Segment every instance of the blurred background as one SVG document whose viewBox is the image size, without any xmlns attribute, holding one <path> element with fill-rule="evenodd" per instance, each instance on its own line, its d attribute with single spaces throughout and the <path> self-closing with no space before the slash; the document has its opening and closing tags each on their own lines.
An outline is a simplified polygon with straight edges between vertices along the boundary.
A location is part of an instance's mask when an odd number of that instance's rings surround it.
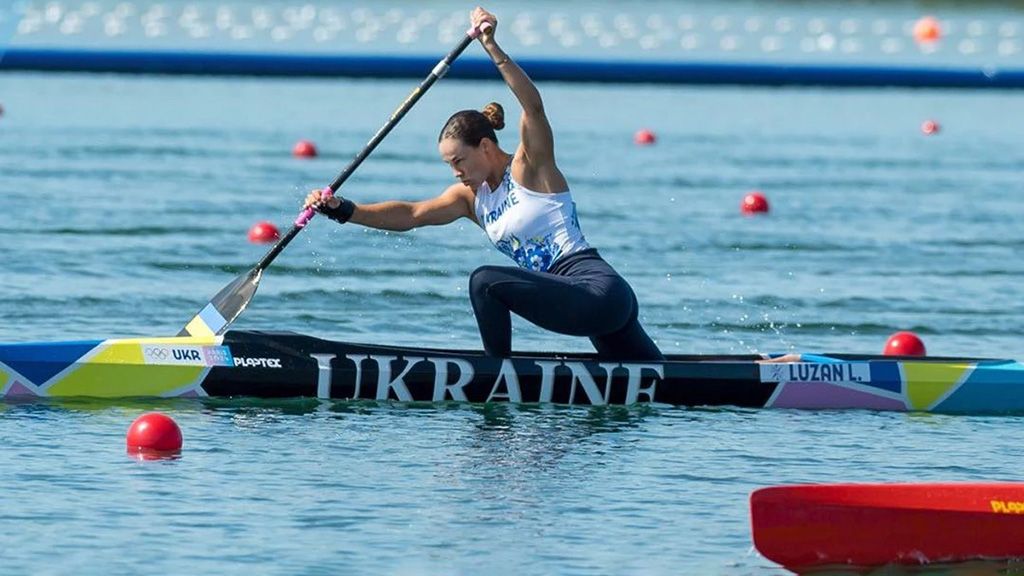
<svg viewBox="0 0 1024 576">
<path fill-rule="evenodd" d="M 777 2 L 766 5 L 752 2 L 557 2 L 529 0 L 516 2 L 498 1 L 488 7 L 502 13 L 502 40 L 536 79 L 646 82 L 788 84 L 1022 86 L 1024 46 L 1019 3 Z M 93 70 L 296 75 L 420 76 L 421 66 L 455 43 L 468 26 L 466 5 L 454 1 L 338 2 L 186 2 L 64 1 L 32 2 L 14 0 L 3 19 L 14 33 L 5 69 Z M 452 72 L 457 76 L 494 78 L 494 70 L 471 53 Z"/>
</svg>

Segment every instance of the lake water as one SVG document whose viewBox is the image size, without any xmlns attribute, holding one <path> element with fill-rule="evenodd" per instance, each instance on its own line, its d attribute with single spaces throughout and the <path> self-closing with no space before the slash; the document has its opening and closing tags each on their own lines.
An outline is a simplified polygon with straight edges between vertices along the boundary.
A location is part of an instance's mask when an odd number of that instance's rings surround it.
<svg viewBox="0 0 1024 576">
<path fill-rule="evenodd" d="M 759 486 L 797 482 L 965 480 L 1019 480 L 1022 418 L 823 412 L 641 408 L 419 407 L 310 401 L 74 402 L 0 405 L 0 475 L 5 572 L 210 573 L 781 574 L 751 550 L 747 497 Z M 644 325 L 666 353 L 879 352 L 889 333 L 908 328 L 923 336 L 931 354 L 1022 357 L 1024 212 L 1024 95 L 1014 92 L 776 89 L 543 84 L 541 88 L 556 135 L 558 161 L 571 182 L 585 235 L 636 288 Z M 286 228 L 307 190 L 331 181 L 416 84 L 397 80 L 282 80 L 23 74 L 0 74 L 0 342 L 174 334 L 220 288 L 256 262 L 267 248 L 246 242 L 247 227 L 264 218 Z M 236 328 L 290 330 L 333 339 L 413 346 L 480 347 L 465 286 L 476 265 L 506 262 L 470 222 L 392 235 L 318 219 L 275 261 Z M 430 197 L 452 181 L 436 150 L 436 133 L 451 112 L 499 100 L 515 119 L 514 99 L 497 83 L 444 80 L 436 85 L 341 190 L 357 202 Z M 186 447 L 178 460 L 140 463 L 125 457 L 122 437 L 133 417 L 152 408 L 172 414 L 183 427 Z M 519 321 L 513 337 L 516 349 L 588 351 L 589 342 L 543 332 Z M 755 188 L 767 193 L 773 210 L 768 217 L 744 218 L 737 212 L 742 195 Z M 294 159 L 289 149 L 300 138 L 314 139 L 322 153 L 315 161 Z M 645 126 L 658 134 L 656 146 L 636 147 L 631 135 Z M 928 138 L 918 129 L 925 119 L 939 120 L 943 131 Z M 512 127 L 499 134 L 504 145 L 518 141 Z"/>
</svg>

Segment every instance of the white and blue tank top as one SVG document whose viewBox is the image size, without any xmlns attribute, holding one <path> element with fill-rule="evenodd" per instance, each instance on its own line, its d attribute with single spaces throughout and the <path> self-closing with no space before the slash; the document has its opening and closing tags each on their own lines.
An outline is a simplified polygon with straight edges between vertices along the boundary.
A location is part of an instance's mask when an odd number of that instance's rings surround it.
<svg viewBox="0 0 1024 576">
<path fill-rule="evenodd" d="M 498 250 L 510 257 L 522 268 L 543 272 L 547 272 L 556 261 L 563 257 L 590 248 L 579 225 L 575 204 L 569 191 L 551 194 L 535 192 L 524 187 L 512 178 L 510 166 L 506 170 L 501 183 L 492 191 L 486 181 L 476 190 L 475 211 L 478 222 Z"/>
</svg>

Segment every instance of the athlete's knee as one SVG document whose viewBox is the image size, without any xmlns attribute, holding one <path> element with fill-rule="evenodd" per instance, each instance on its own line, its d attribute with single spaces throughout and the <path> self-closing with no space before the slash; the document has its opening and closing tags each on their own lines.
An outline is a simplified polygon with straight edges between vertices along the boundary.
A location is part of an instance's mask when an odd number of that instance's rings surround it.
<svg viewBox="0 0 1024 576">
<path fill-rule="evenodd" d="M 474 297 L 482 297 L 486 295 L 489 287 L 501 278 L 502 267 L 491 265 L 485 265 L 479 267 L 472 272 L 469 282 L 470 294 Z"/>
</svg>

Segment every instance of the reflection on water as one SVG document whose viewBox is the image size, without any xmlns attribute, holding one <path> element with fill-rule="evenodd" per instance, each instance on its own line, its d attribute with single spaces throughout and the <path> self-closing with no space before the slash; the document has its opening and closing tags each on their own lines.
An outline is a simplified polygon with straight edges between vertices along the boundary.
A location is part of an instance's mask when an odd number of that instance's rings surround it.
<svg viewBox="0 0 1024 576">
<path fill-rule="evenodd" d="M 532 475 L 557 468 L 564 458 L 577 454 L 582 444 L 595 435 L 611 434 L 638 427 L 647 417 L 658 414 L 653 408 L 599 407 L 578 408 L 559 406 L 523 406 L 494 404 L 466 407 L 481 418 L 474 424 L 472 437 L 464 441 L 469 450 L 464 454 L 466 467 L 476 469 L 482 466 L 494 466 L 496 475 L 508 480 L 518 475 Z M 600 457 L 607 456 L 604 449 L 595 449 L 592 453 Z"/>
</svg>

